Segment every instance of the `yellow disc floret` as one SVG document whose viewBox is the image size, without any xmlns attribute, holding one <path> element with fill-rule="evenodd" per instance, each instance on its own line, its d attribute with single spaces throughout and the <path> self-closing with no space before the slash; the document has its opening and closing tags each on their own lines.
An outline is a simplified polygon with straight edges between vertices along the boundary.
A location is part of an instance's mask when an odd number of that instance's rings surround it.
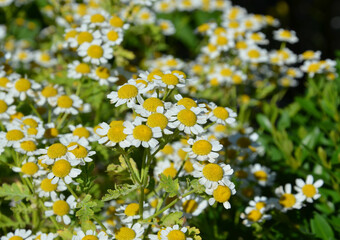
<svg viewBox="0 0 340 240">
<path fill-rule="evenodd" d="M 139 209 L 139 204 L 137 203 L 132 203 L 128 205 L 127 206 L 124 211 L 125 215 L 128 216 L 133 216 L 138 215 Z"/>
<path fill-rule="evenodd" d="M 151 128 L 145 125 L 139 125 L 135 127 L 133 131 L 133 137 L 136 139 L 143 141 L 148 141 L 152 138 L 153 134 Z"/>
<path fill-rule="evenodd" d="M 143 106 L 147 111 L 152 112 L 156 112 L 158 106 L 159 107 L 164 107 L 164 103 L 160 99 L 153 97 L 146 99 L 143 104 Z"/>
<path fill-rule="evenodd" d="M 87 156 L 88 152 L 86 148 L 82 146 L 75 142 L 73 142 L 68 145 L 68 148 L 76 145 L 76 146 L 73 150 L 69 151 L 77 158 L 85 158 Z"/>
<path fill-rule="evenodd" d="M 162 77 L 162 81 L 167 85 L 176 85 L 180 82 L 179 81 L 178 77 L 173 74 L 164 74 Z"/>
<path fill-rule="evenodd" d="M 184 240 L 186 239 L 185 235 L 182 231 L 178 230 L 172 230 L 172 232 L 171 230 L 167 236 L 167 239 L 170 240 Z"/>
<path fill-rule="evenodd" d="M 66 201 L 62 200 L 58 200 L 54 202 L 53 207 L 53 211 L 56 215 L 61 216 L 63 216 L 67 214 L 68 212 L 69 214 L 70 207 Z"/>
<path fill-rule="evenodd" d="M 41 92 L 42 95 L 47 98 L 56 96 L 58 93 L 57 89 L 56 89 L 52 86 L 46 86 Z"/>
<path fill-rule="evenodd" d="M 107 136 L 109 139 L 111 141 L 115 143 L 119 142 L 124 141 L 127 135 L 123 132 L 124 128 L 125 127 L 121 124 L 122 125 L 117 125 L 111 126 L 109 130 L 108 131 Z"/>
<path fill-rule="evenodd" d="M 183 211 L 187 213 L 192 213 L 197 209 L 198 205 L 198 203 L 193 199 L 189 199 L 191 200 L 185 200 L 187 201 L 183 202 L 182 207 L 183 207 Z"/>
<path fill-rule="evenodd" d="M 135 239 L 136 235 L 135 231 L 134 230 L 127 227 L 123 227 L 121 228 L 115 232 L 115 238 L 118 240 L 131 240 Z"/>
<path fill-rule="evenodd" d="M 57 188 L 57 184 L 53 184 L 51 183 L 52 179 L 51 179 L 46 178 L 42 180 L 40 186 L 43 191 L 48 192 L 55 191 Z"/>
<path fill-rule="evenodd" d="M 48 157 L 53 159 L 62 157 L 63 156 L 67 153 L 67 147 L 60 143 L 54 143 L 49 147 L 47 151 L 47 155 Z"/>
<path fill-rule="evenodd" d="M 207 180 L 216 182 L 222 180 L 223 176 L 223 171 L 222 167 L 217 164 L 213 163 L 208 163 L 210 164 L 205 165 L 203 169 L 203 174 L 204 176 Z"/>
<path fill-rule="evenodd" d="M 22 78 L 20 78 L 20 79 L 16 81 L 15 86 L 16 89 L 20 92 L 24 92 L 30 89 L 31 87 L 31 83 L 28 79 Z"/>
<path fill-rule="evenodd" d="M 136 86 L 128 84 L 124 85 L 118 90 L 118 97 L 121 99 L 128 99 L 136 97 L 138 93 L 138 88 Z"/>
<path fill-rule="evenodd" d="M 7 111 L 8 107 L 7 103 L 5 101 L 1 100 L 0 101 L 0 114 L 1 114 Z"/>
<path fill-rule="evenodd" d="M 58 98 L 57 103 L 58 107 L 63 108 L 71 108 L 73 104 L 73 102 L 72 98 L 66 95 L 63 95 Z"/>
<path fill-rule="evenodd" d="M 211 152 L 212 148 L 212 145 L 209 141 L 205 140 L 198 140 L 193 144 L 192 149 L 193 152 L 198 155 L 207 155 Z"/>
<path fill-rule="evenodd" d="M 98 237 L 97 237 L 93 235 L 87 235 L 83 237 L 82 240 L 98 240 Z"/>
<path fill-rule="evenodd" d="M 255 222 L 259 221 L 261 219 L 262 215 L 260 211 L 256 209 L 251 210 L 248 214 L 247 217 L 250 221 Z"/>
<path fill-rule="evenodd" d="M 214 198 L 217 202 L 222 203 L 223 203 L 229 200 L 231 195 L 231 191 L 230 191 L 229 187 L 220 185 L 214 190 L 213 195 Z"/>
<path fill-rule="evenodd" d="M 63 178 L 67 176 L 70 173 L 71 169 L 71 165 L 68 160 L 63 159 L 59 159 L 61 160 L 56 161 L 53 166 L 52 169 L 53 174 L 57 177 Z"/>
<path fill-rule="evenodd" d="M 92 45 L 87 49 L 87 53 L 89 57 L 97 59 L 102 57 L 104 52 L 103 48 L 99 45 Z"/>
<path fill-rule="evenodd" d="M 187 109 L 191 109 L 193 107 L 197 107 L 197 104 L 193 99 L 189 98 L 185 98 L 187 97 L 180 99 L 177 103 L 178 105 L 182 105 L 183 106 Z"/>
<path fill-rule="evenodd" d="M 34 142 L 30 140 L 26 140 L 28 141 L 24 141 L 20 143 L 21 150 L 22 149 L 26 151 L 29 152 L 35 151 L 37 148 L 35 142 Z"/>
<path fill-rule="evenodd" d="M 178 113 L 177 117 L 180 122 L 186 126 L 191 127 L 195 125 L 197 121 L 197 117 L 195 113 L 188 109 L 183 109 Z"/>
<path fill-rule="evenodd" d="M 9 141 L 17 141 L 22 139 L 23 137 L 24 139 L 24 134 L 23 132 L 19 130 L 13 129 L 14 130 L 9 130 L 6 134 L 6 139 Z"/>
<path fill-rule="evenodd" d="M 302 191 L 305 196 L 309 198 L 312 198 L 317 192 L 315 187 L 311 184 L 307 184 L 302 187 Z"/>
<path fill-rule="evenodd" d="M 37 165 L 38 164 L 36 164 L 33 162 L 28 162 L 24 164 L 21 168 L 21 170 L 24 174 L 31 175 L 31 176 L 35 174 L 39 169 Z"/>
<path fill-rule="evenodd" d="M 289 193 L 286 193 L 282 195 L 279 200 L 279 203 L 286 208 L 290 208 L 294 206 L 296 202 L 296 199 L 294 195 Z"/>
</svg>

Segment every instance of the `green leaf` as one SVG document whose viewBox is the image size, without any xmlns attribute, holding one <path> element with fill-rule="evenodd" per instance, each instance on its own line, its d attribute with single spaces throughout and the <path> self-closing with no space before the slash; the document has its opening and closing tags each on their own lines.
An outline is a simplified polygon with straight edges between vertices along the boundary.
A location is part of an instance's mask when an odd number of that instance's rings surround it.
<svg viewBox="0 0 340 240">
<path fill-rule="evenodd" d="M 319 214 L 315 212 L 314 217 L 314 218 L 310 220 L 311 228 L 312 232 L 316 235 L 315 236 L 325 240 L 329 240 L 334 239 L 334 234 L 332 229 L 325 218 Z"/>
<path fill-rule="evenodd" d="M 205 187 L 199 183 L 198 179 L 195 179 L 191 181 L 190 184 L 191 188 L 194 189 L 197 194 L 200 194 L 204 192 L 205 191 Z"/>
<path fill-rule="evenodd" d="M 283 130 L 289 127 L 290 127 L 291 123 L 288 111 L 284 110 L 282 113 L 280 118 L 277 124 L 278 126 L 278 130 Z"/>
<path fill-rule="evenodd" d="M 167 215 L 164 215 L 161 219 L 162 225 L 167 226 L 165 227 L 172 226 L 181 222 L 180 218 L 182 217 L 183 213 L 181 212 L 173 212 L 175 213 L 171 213 Z"/>
<path fill-rule="evenodd" d="M 261 127 L 270 132 L 272 132 L 273 128 L 273 127 L 270 121 L 266 116 L 262 114 L 258 114 L 256 117 L 257 121 L 260 125 Z"/>
<path fill-rule="evenodd" d="M 29 188 L 25 185 L 22 184 L 18 182 L 16 183 L 11 184 L 13 185 L 3 184 L 0 188 L 0 197 L 4 197 L 5 200 L 10 200 L 19 201 L 26 198 L 27 199 L 31 197 L 31 194 Z"/>
<path fill-rule="evenodd" d="M 308 113 L 312 115 L 318 119 L 322 116 L 321 115 L 320 111 L 318 111 L 315 105 L 311 100 L 299 97 L 295 98 L 295 100 L 300 104 L 301 108 L 305 110 Z"/>
<path fill-rule="evenodd" d="M 120 185 L 116 185 L 115 187 L 115 190 L 109 189 L 108 188 L 108 193 L 101 199 L 104 201 L 110 201 L 110 200 L 119 198 L 119 197 L 127 195 L 136 189 L 137 189 L 137 186 L 135 185 L 124 184 Z"/>
<path fill-rule="evenodd" d="M 168 193 L 169 193 L 169 197 L 173 197 L 177 195 L 178 194 L 179 186 L 178 179 L 173 180 L 171 177 L 172 176 L 166 176 L 163 174 L 161 174 L 160 177 L 160 185 L 163 189 L 165 191 Z"/>
<path fill-rule="evenodd" d="M 87 194 L 83 200 L 82 200 L 77 204 L 77 208 L 81 208 L 76 212 L 76 216 L 83 222 L 84 222 L 88 220 L 94 215 L 94 212 L 93 207 L 94 209 L 97 205 L 97 203 L 93 201 L 91 201 L 91 195 Z"/>
<path fill-rule="evenodd" d="M 315 127 L 312 131 L 307 134 L 302 141 L 302 144 L 306 146 L 310 149 L 314 149 L 314 148 L 319 141 L 321 136 L 321 133 L 319 128 Z"/>
</svg>

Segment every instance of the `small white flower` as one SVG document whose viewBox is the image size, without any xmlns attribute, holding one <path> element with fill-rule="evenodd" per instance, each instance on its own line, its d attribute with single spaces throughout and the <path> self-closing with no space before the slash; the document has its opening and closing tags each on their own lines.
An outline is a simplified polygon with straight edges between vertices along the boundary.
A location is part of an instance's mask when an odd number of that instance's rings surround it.
<svg viewBox="0 0 340 240">
<path fill-rule="evenodd" d="M 319 198 L 320 198 L 321 194 L 319 194 L 319 189 L 323 184 L 323 180 L 320 179 L 314 182 L 314 179 L 312 175 L 308 175 L 306 179 L 306 181 L 304 181 L 301 179 L 296 179 L 296 185 L 294 188 L 298 193 L 299 197 L 304 201 L 305 200 L 310 203 Z"/>
<path fill-rule="evenodd" d="M 61 193 L 59 199 L 56 194 L 51 194 L 51 197 L 53 202 L 45 202 L 44 205 L 49 208 L 53 208 L 50 210 L 46 210 L 45 212 L 45 216 L 48 217 L 53 216 L 51 215 L 56 215 L 56 220 L 59 222 L 64 222 L 64 224 L 69 225 L 71 222 L 71 218 L 67 215 L 75 213 L 74 212 L 74 210 L 77 204 L 75 197 L 71 195 L 65 200 L 65 196 Z"/>
<path fill-rule="evenodd" d="M 107 44 L 103 45 L 101 40 L 99 39 L 95 39 L 90 43 L 86 42 L 81 45 L 78 49 L 77 51 L 79 56 L 83 57 L 83 61 L 88 62 L 89 62 L 96 65 L 108 63 L 106 62 L 113 57 L 113 49 Z"/>
</svg>

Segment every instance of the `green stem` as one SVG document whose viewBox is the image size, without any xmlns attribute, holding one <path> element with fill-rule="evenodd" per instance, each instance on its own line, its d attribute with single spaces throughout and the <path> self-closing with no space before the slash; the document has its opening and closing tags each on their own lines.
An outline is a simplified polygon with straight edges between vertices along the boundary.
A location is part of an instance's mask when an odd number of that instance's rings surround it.
<svg viewBox="0 0 340 240">
<path fill-rule="evenodd" d="M 125 151 L 123 149 L 119 149 L 121 154 L 122 154 L 126 165 L 127 165 L 131 174 L 133 182 L 135 183 L 133 184 L 137 184 L 139 185 L 141 184 L 139 176 L 137 177 L 137 174 L 140 175 L 138 174 L 140 173 L 137 173 L 134 170 L 127 156 L 126 155 Z"/>
<path fill-rule="evenodd" d="M 60 230 L 62 229 L 57 222 L 53 216 L 51 216 L 49 217 L 52 222 L 54 225 L 56 229 L 56 230 Z M 45 212 L 47 210 L 42 200 L 43 199 L 39 199 L 40 204 L 42 207 Z"/>
<path fill-rule="evenodd" d="M 65 120 L 68 115 L 68 113 L 64 113 L 64 114 L 60 120 L 57 126 L 57 130 L 58 129 L 60 128 L 62 124 Z"/>
</svg>

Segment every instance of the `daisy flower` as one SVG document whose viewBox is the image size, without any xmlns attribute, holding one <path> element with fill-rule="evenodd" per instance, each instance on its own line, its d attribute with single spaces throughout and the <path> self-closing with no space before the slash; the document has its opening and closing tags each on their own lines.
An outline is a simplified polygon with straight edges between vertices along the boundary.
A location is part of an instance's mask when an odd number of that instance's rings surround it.
<svg viewBox="0 0 340 240">
<path fill-rule="evenodd" d="M 36 192 L 38 193 L 39 197 L 51 197 L 52 194 L 56 194 L 58 192 L 65 191 L 67 188 L 65 184 L 61 181 L 57 182 L 59 183 L 53 184 L 50 182 L 53 180 L 46 178 L 42 178 L 44 179 L 36 179 L 34 182 L 37 187 Z"/>
<path fill-rule="evenodd" d="M 125 129 L 122 131 L 127 135 L 126 139 L 130 142 L 130 144 L 138 148 L 141 144 L 144 148 L 155 148 L 158 144 L 159 142 L 154 138 L 158 138 L 162 137 L 162 132 L 160 127 L 158 127 L 152 128 L 146 125 L 142 124 L 142 122 L 141 118 L 136 118 L 134 122 L 132 123 L 128 121 L 124 122 Z"/>
<path fill-rule="evenodd" d="M 171 117 L 171 112 L 167 111 L 165 111 L 163 107 L 157 107 L 157 108 L 156 112 L 152 113 L 147 117 L 146 121 L 146 125 L 150 127 L 150 128 L 154 128 L 159 127 L 162 131 L 163 133 L 168 135 L 173 133 L 173 132 L 167 129 L 169 121 Z"/>
<path fill-rule="evenodd" d="M 40 149 L 38 149 L 37 145 L 38 145 L 35 139 L 30 137 L 26 137 L 14 143 L 13 147 L 15 151 L 20 153 L 25 154 L 28 156 L 39 155 L 40 153 Z"/>
<path fill-rule="evenodd" d="M 43 67 L 47 67 L 45 68 L 51 67 L 57 63 L 57 59 L 52 57 L 50 53 L 47 52 L 37 51 L 34 56 L 34 58 L 35 62 Z"/>
<path fill-rule="evenodd" d="M 256 209 L 261 210 L 263 210 L 261 209 L 266 210 L 272 207 L 269 200 L 268 201 L 267 197 L 263 196 L 259 197 L 261 196 L 255 196 L 255 198 L 249 202 L 250 207 Z"/>
<path fill-rule="evenodd" d="M 219 55 L 220 57 L 220 51 L 218 47 L 212 43 L 208 43 L 208 45 L 203 47 L 202 49 L 201 49 L 203 53 L 209 56 L 209 58 L 214 59 L 218 57 Z"/>
<path fill-rule="evenodd" d="M 193 216 L 197 216 L 201 214 L 206 208 L 208 206 L 208 202 L 201 197 L 199 196 L 189 195 L 184 198 L 180 199 L 180 200 L 177 205 L 177 210 L 183 212 L 185 218 L 192 218 Z"/>
<path fill-rule="evenodd" d="M 299 209 L 302 207 L 302 203 L 304 198 L 299 194 L 298 195 L 294 194 L 292 194 L 292 185 L 287 183 L 283 188 L 283 186 L 279 186 L 279 187 L 275 189 L 275 194 L 279 197 L 278 201 L 280 210 L 284 212 L 285 212 L 288 210 L 295 209 Z"/>
<path fill-rule="evenodd" d="M 0 92 L 0 120 L 6 120 L 10 119 L 10 116 L 16 113 L 16 106 L 14 105 L 11 106 L 11 105 L 14 101 L 13 97 L 9 94 L 7 94 L 4 92 Z"/>
<path fill-rule="evenodd" d="M 222 107 L 218 106 L 213 103 L 210 103 L 209 106 L 211 109 L 210 113 L 208 115 L 209 120 L 218 124 L 222 124 L 224 125 L 229 124 L 229 125 L 234 123 L 236 121 L 235 117 L 236 119 L 237 114 L 231 109 L 227 107 Z"/>
<path fill-rule="evenodd" d="M 120 29 L 110 28 L 105 28 L 101 30 L 103 36 L 104 42 L 108 44 L 110 46 L 120 45 L 122 43 L 124 35 L 122 30 Z"/>
<path fill-rule="evenodd" d="M 271 219 L 271 215 L 265 214 L 264 209 L 265 208 L 259 209 L 251 207 L 246 207 L 245 212 L 240 214 L 241 219 L 244 219 L 242 223 L 246 226 L 248 227 L 257 222 L 263 222 L 264 220 Z"/>
<path fill-rule="evenodd" d="M 136 24 L 154 24 L 156 19 L 156 17 L 154 13 L 147 8 L 142 8 L 137 14 L 135 17 L 135 20 Z"/>
<path fill-rule="evenodd" d="M 199 182 L 200 184 L 205 186 L 206 190 L 212 190 L 216 189 L 218 185 L 228 184 L 230 176 L 233 174 L 233 170 L 230 165 L 227 165 L 223 163 L 209 163 L 205 165 L 199 164 L 197 161 L 193 166 L 195 170 L 194 169 L 193 175 L 195 178 L 199 178 Z"/>
<path fill-rule="evenodd" d="M 231 181 L 227 180 L 218 185 L 215 189 L 211 188 L 206 189 L 206 193 L 209 195 L 210 195 L 214 196 L 208 200 L 209 204 L 209 205 L 213 205 L 215 202 L 222 203 L 225 209 L 230 209 L 231 207 L 230 203 L 229 202 L 230 197 L 236 193 L 235 186 Z"/>
<path fill-rule="evenodd" d="M 137 113 L 144 117 L 148 117 L 149 116 L 153 113 L 157 112 L 157 109 L 158 107 L 168 109 L 170 108 L 171 104 L 170 102 L 165 102 L 158 98 L 156 93 L 154 93 L 148 98 L 144 100 L 143 98 L 137 99 L 139 104 L 137 104 L 133 107 L 136 112 Z"/>
<path fill-rule="evenodd" d="M 101 11 L 99 12 L 97 11 L 90 15 L 85 15 L 82 20 L 85 24 L 89 24 L 87 25 L 92 28 L 96 27 L 100 27 L 105 26 L 106 19 L 108 19 L 109 15 L 106 11 Z"/>
<path fill-rule="evenodd" d="M 172 227 L 167 227 L 167 228 L 160 231 L 160 239 L 163 240 L 192 240 L 192 238 L 186 236 L 186 235 L 188 228 L 184 227 L 180 228 L 179 225 L 175 225 Z"/>
<path fill-rule="evenodd" d="M 124 133 L 125 128 L 124 123 L 123 121 L 112 121 L 109 126 L 107 123 L 103 122 L 104 123 L 99 124 L 99 128 L 96 129 L 96 133 L 100 136 L 100 139 L 97 141 L 101 144 L 105 144 L 107 146 L 111 147 L 116 146 L 117 143 L 121 148 L 125 148 L 130 146 L 131 144 L 127 139 L 127 134 Z"/>
<path fill-rule="evenodd" d="M 33 177 L 35 178 L 43 174 L 45 174 L 45 170 L 44 172 L 41 167 L 38 165 L 35 157 L 30 157 L 26 159 L 21 163 L 21 167 L 14 167 L 11 169 L 15 172 L 21 172 L 23 175 L 23 177 Z"/>
<path fill-rule="evenodd" d="M 291 30 L 280 29 L 273 32 L 274 36 L 273 38 L 278 41 L 287 42 L 293 44 L 299 41 L 296 35 L 296 32 Z"/>
<path fill-rule="evenodd" d="M 180 163 L 178 162 L 172 162 L 167 159 L 163 161 L 158 161 L 154 169 L 154 176 L 158 181 L 160 178 L 161 173 L 167 177 L 171 176 L 170 177 L 173 179 L 175 178 L 178 173 L 178 171 L 180 168 Z"/>
<path fill-rule="evenodd" d="M 38 96 L 36 102 L 38 106 L 41 106 L 45 104 L 46 102 L 53 107 L 57 105 L 57 101 L 58 97 L 62 94 L 64 94 L 64 89 L 63 87 L 56 84 L 52 85 L 54 84 L 47 83 L 40 92 L 39 90 L 38 92 Z"/>
<path fill-rule="evenodd" d="M 33 236 L 32 235 L 31 236 L 32 232 L 31 230 L 19 229 L 17 229 L 13 232 L 15 233 L 11 232 L 6 235 L 1 237 L 1 240 L 16 240 L 14 239 L 32 240 Z M 1 2 L 0 5 L 1 7 Z"/>
<path fill-rule="evenodd" d="M 84 24 L 77 28 L 76 29 L 76 34 L 73 38 L 73 33 L 72 36 L 66 41 L 69 42 L 70 47 L 75 48 L 80 46 L 85 43 L 90 43 L 94 40 L 99 38 L 100 37 L 100 33 L 99 31 L 95 31 L 91 29 L 89 29 L 87 25 Z"/>
<path fill-rule="evenodd" d="M 217 47 L 218 50 L 221 51 L 225 51 L 229 50 L 229 49 L 234 47 L 235 43 L 234 44 L 234 40 L 231 34 L 226 32 L 224 33 L 218 34 L 214 34 L 210 39 L 210 43 Z"/>
<path fill-rule="evenodd" d="M 9 147 L 13 146 L 16 143 L 20 141 L 25 138 L 25 133 L 17 126 L 15 127 L 11 126 L 10 128 L 9 126 L 7 132 L 0 132 L 0 138 L 2 143 L 4 143 L 4 146 Z"/>
<path fill-rule="evenodd" d="M 109 20 L 109 26 L 114 28 L 117 29 L 121 29 L 125 30 L 129 28 L 129 24 L 125 23 L 124 22 L 120 17 L 116 15 L 112 15 L 110 19 Z"/>
<path fill-rule="evenodd" d="M 144 93 L 145 89 L 143 88 L 142 84 L 138 84 L 134 81 L 129 80 L 128 83 L 125 84 L 119 87 L 117 91 L 113 91 L 109 94 L 107 96 L 110 100 L 111 104 L 115 104 L 116 107 L 126 103 L 129 108 L 130 106 L 130 108 L 136 103 L 136 99 L 141 98 L 140 94 Z"/>
<path fill-rule="evenodd" d="M 59 115 L 61 113 L 76 115 L 78 112 L 78 110 L 77 109 L 81 107 L 81 105 L 83 102 L 79 97 L 73 94 L 71 95 L 59 95 L 57 99 L 57 102 L 56 107 L 53 111 L 53 112 L 55 115 Z"/>
<path fill-rule="evenodd" d="M 98 140 L 98 136 L 94 134 L 94 132 L 93 128 L 89 127 L 86 127 L 81 124 L 79 124 L 75 126 L 73 125 L 69 125 L 68 127 L 70 131 L 71 131 L 73 136 L 76 136 L 80 138 L 84 138 L 90 142 L 93 142 Z"/>
<path fill-rule="evenodd" d="M 267 45 L 269 42 L 264 33 L 260 32 L 251 32 L 253 33 L 248 32 L 247 34 L 246 32 L 246 37 L 247 41 L 250 41 L 256 44 L 261 45 Z"/>
<path fill-rule="evenodd" d="M 314 199 L 315 200 L 319 198 L 320 198 L 321 194 L 319 194 L 319 189 L 323 184 L 323 180 L 320 179 L 314 182 L 314 179 L 312 175 L 308 175 L 305 181 L 301 179 L 296 179 L 296 185 L 294 188 L 298 193 L 300 199 L 301 197 L 302 201 L 306 200 L 307 202 L 312 203 Z"/>
<path fill-rule="evenodd" d="M 159 19 L 158 22 L 158 24 L 161 29 L 162 33 L 166 36 L 173 35 L 176 31 L 176 30 L 172 22 L 168 20 L 163 19 Z"/>
<path fill-rule="evenodd" d="M 302 71 L 307 73 L 309 77 L 314 77 L 315 74 L 317 74 L 321 73 L 323 69 L 322 67 L 322 63 L 320 61 L 312 60 L 310 61 L 305 61 L 301 67 L 300 65 L 300 68 Z"/>
<path fill-rule="evenodd" d="M 113 238 L 117 240 L 127 240 L 125 239 L 134 240 L 142 240 L 144 231 L 144 227 L 139 223 L 134 223 L 136 224 L 128 224 L 119 228 L 115 229 Z"/>
<path fill-rule="evenodd" d="M 290 77 L 283 76 L 285 77 L 280 77 L 282 78 L 278 79 L 278 84 L 283 87 L 296 87 L 298 85 L 298 81 Z"/>
<path fill-rule="evenodd" d="M 183 150 L 188 152 L 190 158 L 193 158 L 202 161 L 208 160 L 208 161 L 213 163 L 217 159 L 219 155 L 217 152 L 221 150 L 223 146 L 218 142 L 220 141 L 209 141 L 207 137 L 208 136 L 202 136 L 200 137 L 196 137 L 196 139 L 190 139 L 188 140 L 188 144 L 190 144 L 190 148 L 184 148 Z"/>
<path fill-rule="evenodd" d="M 264 186 L 269 186 L 273 185 L 276 175 L 276 173 L 271 171 L 270 169 L 257 163 L 255 165 L 251 166 L 250 167 L 251 172 L 253 175 L 254 180 L 258 182 L 259 185 Z"/>
<path fill-rule="evenodd" d="M 68 65 L 68 72 L 67 76 L 70 78 L 79 79 L 90 74 L 91 70 L 89 64 L 80 62 L 81 61 L 76 60 L 69 64 Z"/>
<path fill-rule="evenodd" d="M 125 205 L 118 208 L 115 215 L 120 216 L 121 222 L 125 224 L 131 223 L 135 220 L 140 218 L 139 211 L 139 203 L 132 203 Z M 148 205 L 146 204 L 144 204 L 144 208 L 148 207 Z M 145 214 L 146 213 L 142 214 L 145 215 Z"/>
<path fill-rule="evenodd" d="M 81 170 L 76 168 L 73 168 L 70 162 L 70 161 L 62 158 L 55 161 L 51 169 L 51 172 L 47 174 L 48 179 L 52 179 L 51 183 L 54 184 L 58 183 L 59 180 L 62 179 L 64 180 L 66 184 L 70 184 L 73 180 L 72 178 L 74 178 L 78 176 L 81 172 Z"/>
<path fill-rule="evenodd" d="M 246 49 L 242 50 L 239 51 L 239 57 L 244 61 L 254 63 L 262 63 L 267 61 L 268 60 L 267 51 L 256 46 L 250 46 Z"/>
<path fill-rule="evenodd" d="M 117 72 L 112 70 L 110 70 L 110 66 L 99 66 L 91 70 L 90 77 L 99 82 L 100 85 L 109 85 L 109 83 L 114 83 L 118 81 Z"/>
<path fill-rule="evenodd" d="M 51 197 L 53 202 L 45 202 L 44 205 L 49 208 L 53 208 L 50 210 L 46 210 L 45 212 L 45 216 L 48 217 L 53 216 L 51 215 L 56 215 L 56 220 L 59 222 L 64 222 L 64 224 L 69 225 L 71 222 L 71 218 L 67 215 L 75 213 L 74 212 L 74 210 L 77 204 L 75 197 L 71 195 L 65 200 L 64 201 L 65 197 L 62 193 L 59 198 L 55 194 L 51 194 Z"/>
<path fill-rule="evenodd" d="M 113 57 L 113 49 L 107 44 L 102 45 L 102 40 L 98 39 L 94 39 L 91 43 L 86 42 L 81 45 L 77 50 L 79 56 L 83 57 L 83 61 L 88 62 L 89 62 L 96 65 L 108 63 L 106 62 Z"/>
<path fill-rule="evenodd" d="M 40 85 L 34 81 L 29 79 L 18 76 L 17 77 L 14 81 L 10 83 L 11 85 L 11 87 L 9 92 L 13 97 L 17 97 L 21 100 L 19 101 L 23 101 L 25 100 L 27 96 L 34 97 L 35 94 L 34 91 L 35 90 L 41 87 L 40 86 Z"/>
<path fill-rule="evenodd" d="M 159 0 L 161 1 L 156 1 L 153 7 L 156 12 L 159 13 L 170 13 L 174 11 L 175 9 L 175 4 L 170 0 Z"/>
<path fill-rule="evenodd" d="M 90 239 L 103 240 L 108 240 L 108 236 L 104 231 L 100 231 L 99 233 L 96 231 L 90 230 L 86 230 L 88 231 L 84 232 L 80 230 L 80 231 L 77 232 L 77 235 L 74 235 L 72 238 L 72 240 L 80 240 L 87 239 L 92 240 Z"/>
<path fill-rule="evenodd" d="M 22 49 L 20 49 L 16 51 L 15 52 L 13 55 L 13 61 L 16 62 L 20 62 L 26 64 L 32 61 L 33 57 L 32 52 L 31 52 L 28 50 Z"/>
<path fill-rule="evenodd" d="M 42 162 L 48 165 L 52 165 L 57 159 L 63 158 L 70 159 L 74 158 L 74 155 L 70 153 L 75 147 L 73 146 L 68 146 L 62 143 L 58 143 L 60 142 L 56 143 L 55 143 L 44 149 L 40 149 L 40 154 L 43 154 L 39 158 Z"/>
<path fill-rule="evenodd" d="M 177 128 L 181 131 L 183 131 L 187 134 L 191 134 L 192 133 L 196 135 L 197 135 L 204 132 L 204 128 L 200 125 L 206 124 L 207 120 L 206 116 L 201 114 L 205 110 L 200 107 L 192 107 L 189 109 L 185 108 L 182 104 L 178 106 L 173 108 L 169 110 L 172 116 L 170 119 L 169 126 L 171 128 Z"/>
<path fill-rule="evenodd" d="M 185 80 L 183 76 L 175 73 L 173 73 L 170 71 L 165 71 L 161 76 L 157 75 L 155 75 L 156 80 L 159 85 L 159 86 L 170 89 L 174 89 L 176 87 L 181 88 L 185 86 Z"/>
<path fill-rule="evenodd" d="M 53 122 L 44 125 L 45 132 L 44 133 L 44 137 L 42 141 L 45 145 L 46 142 L 53 143 L 58 139 L 59 135 L 59 133 L 54 123 Z"/>
<path fill-rule="evenodd" d="M 300 61 L 313 60 L 320 60 L 321 55 L 321 51 L 315 51 L 310 50 L 306 51 L 299 55 L 299 59 Z"/>
</svg>

